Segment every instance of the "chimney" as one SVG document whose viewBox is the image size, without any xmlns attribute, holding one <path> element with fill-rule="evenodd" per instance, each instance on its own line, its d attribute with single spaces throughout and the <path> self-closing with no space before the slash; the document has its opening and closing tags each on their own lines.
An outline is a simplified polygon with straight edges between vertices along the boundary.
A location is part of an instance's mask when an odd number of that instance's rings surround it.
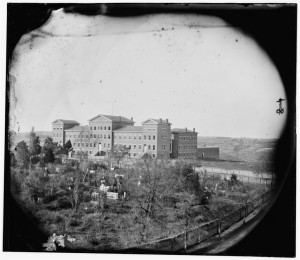
<svg viewBox="0 0 300 260">
<path fill-rule="evenodd" d="M 168 119 L 166 119 L 166 123 L 168 123 Z"/>
<path fill-rule="evenodd" d="M 131 117 L 131 121 L 133 121 L 133 117 Z"/>
<path fill-rule="evenodd" d="M 195 128 L 193 128 L 193 132 L 195 132 Z"/>
<path fill-rule="evenodd" d="M 159 123 L 162 123 L 162 118 L 160 118 L 159 121 Z"/>
<path fill-rule="evenodd" d="M 187 132 L 187 128 L 185 128 L 186 134 Z"/>
</svg>

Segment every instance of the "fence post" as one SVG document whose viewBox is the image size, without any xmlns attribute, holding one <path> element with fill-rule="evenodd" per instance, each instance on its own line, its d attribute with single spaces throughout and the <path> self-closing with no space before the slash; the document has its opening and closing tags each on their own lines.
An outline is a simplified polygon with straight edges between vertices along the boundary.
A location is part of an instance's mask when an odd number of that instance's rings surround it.
<svg viewBox="0 0 300 260">
<path fill-rule="evenodd" d="M 187 228 L 185 228 L 185 234 L 184 247 L 186 253 L 187 247 Z"/>
<path fill-rule="evenodd" d="M 219 217 L 218 221 L 218 225 L 217 226 L 219 236 L 220 238 L 221 230 L 221 221 Z"/>
</svg>

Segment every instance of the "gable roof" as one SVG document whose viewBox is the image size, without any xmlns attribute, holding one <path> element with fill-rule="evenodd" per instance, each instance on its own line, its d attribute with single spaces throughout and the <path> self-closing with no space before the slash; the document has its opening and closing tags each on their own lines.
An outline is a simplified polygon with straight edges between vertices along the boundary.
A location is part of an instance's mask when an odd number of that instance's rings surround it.
<svg viewBox="0 0 300 260">
<path fill-rule="evenodd" d="M 165 124 L 170 124 L 171 126 L 171 123 L 166 119 L 167 120 L 160 119 L 155 119 L 152 118 L 148 119 L 142 122 L 142 124 L 150 123 L 153 124 L 157 124 L 161 123 Z M 159 121 L 161 120 L 161 122 Z"/>
<path fill-rule="evenodd" d="M 123 127 L 119 129 L 113 131 L 116 132 L 142 132 L 142 128 L 143 130 L 142 126 L 125 126 L 127 127 Z"/>
<path fill-rule="evenodd" d="M 190 133 L 198 133 L 184 128 L 175 128 L 170 131 L 173 133 L 187 133 L 185 132 Z"/>
<path fill-rule="evenodd" d="M 88 121 L 92 121 L 99 117 L 101 117 L 105 119 L 109 120 L 113 122 L 118 122 L 131 123 L 135 123 L 135 122 L 127 118 L 122 116 L 119 116 L 107 115 L 100 114 L 96 116 L 88 120 Z"/>
<path fill-rule="evenodd" d="M 75 126 L 71 128 L 64 130 L 67 131 L 89 131 L 89 126 L 85 125 L 87 126 Z"/>
<path fill-rule="evenodd" d="M 77 121 L 73 120 L 58 119 L 54 121 L 51 123 L 55 123 L 59 121 L 60 121 L 65 124 L 78 124 L 79 126 L 79 123 Z"/>
</svg>

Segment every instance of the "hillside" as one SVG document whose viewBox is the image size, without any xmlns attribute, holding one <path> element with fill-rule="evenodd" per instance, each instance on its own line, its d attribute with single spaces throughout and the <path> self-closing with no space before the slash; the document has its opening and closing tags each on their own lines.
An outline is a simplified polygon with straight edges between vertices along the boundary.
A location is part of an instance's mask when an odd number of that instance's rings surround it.
<svg viewBox="0 0 300 260">
<path fill-rule="evenodd" d="M 214 146 L 220 148 L 220 159 L 228 160 L 247 161 L 255 162 L 257 161 L 268 160 L 275 148 L 277 140 L 275 139 L 263 139 L 241 138 L 217 137 L 204 137 L 198 136 L 198 147 L 208 146 Z"/>
</svg>

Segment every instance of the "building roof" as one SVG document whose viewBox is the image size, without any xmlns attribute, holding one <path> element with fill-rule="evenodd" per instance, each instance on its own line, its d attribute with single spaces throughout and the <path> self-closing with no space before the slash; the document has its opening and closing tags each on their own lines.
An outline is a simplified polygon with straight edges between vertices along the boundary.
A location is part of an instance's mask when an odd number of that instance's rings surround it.
<svg viewBox="0 0 300 260">
<path fill-rule="evenodd" d="M 142 126 L 125 126 L 127 127 L 123 127 L 119 129 L 113 131 L 116 132 L 142 132 Z"/>
<path fill-rule="evenodd" d="M 183 128 L 175 128 L 170 131 L 173 133 L 196 133 L 196 132 Z"/>
<path fill-rule="evenodd" d="M 58 119 L 52 122 L 53 123 L 57 123 L 55 122 L 60 121 L 65 124 L 78 124 L 79 126 L 79 123 L 77 121 L 73 120 Z"/>
<path fill-rule="evenodd" d="M 197 149 L 219 149 L 219 147 L 209 146 L 204 146 L 206 147 L 202 146 L 202 147 L 197 146 Z"/>
<path fill-rule="evenodd" d="M 155 119 L 152 118 L 148 119 L 142 122 L 142 124 L 148 123 L 148 122 L 153 124 L 157 124 L 161 123 L 166 124 L 170 124 L 171 126 L 171 123 L 167 120 L 169 119 Z"/>
<path fill-rule="evenodd" d="M 75 126 L 71 128 L 64 130 L 67 131 L 89 131 L 89 126 L 85 125 L 87 126 Z"/>
<path fill-rule="evenodd" d="M 123 122 L 134 123 L 134 121 L 132 121 L 132 120 L 122 116 L 119 116 L 107 115 L 100 114 L 88 120 L 89 121 L 91 121 L 99 117 L 103 117 L 102 118 L 110 120 L 114 122 Z"/>
</svg>

